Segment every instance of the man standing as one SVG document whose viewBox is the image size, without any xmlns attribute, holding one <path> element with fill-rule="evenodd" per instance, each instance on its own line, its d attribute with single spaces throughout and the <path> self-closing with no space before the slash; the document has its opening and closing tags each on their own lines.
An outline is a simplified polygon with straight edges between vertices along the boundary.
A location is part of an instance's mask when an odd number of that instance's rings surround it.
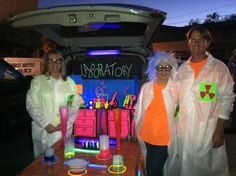
<svg viewBox="0 0 236 176">
<path fill-rule="evenodd" d="M 175 137 L 177 142 L 171 144 L 176 146 L 170 146 L 169 151 L 170 159 L 172 154 L 178 155 L 179 162 L 177 162 L 178 166 L 177 168 L 176 165 L 168 166 L 169 169 L 178 168 L 174 175 L 187 176 L 228 176 L 229 174 L 227 160 L 227 156 L 224 143 L 224 128 L 227 120 L 232 109 L 235 95 L 233 92 L 233 81 L 229 71 L 226 65 L 212 56 L 207 50 L 211 42 L 212 38 L 209 30 L 201 26 L 195 26 L 188 31 L 187 36 L 188 44 L 191 54 L 190 58 L 180 66 L 178 74 L 177 92 L 179 104 L 180 106 L 179 117 L 177 121 L 177 133 Z M 167 165 L 174 162 L 167 161 Z"/>
</svg>

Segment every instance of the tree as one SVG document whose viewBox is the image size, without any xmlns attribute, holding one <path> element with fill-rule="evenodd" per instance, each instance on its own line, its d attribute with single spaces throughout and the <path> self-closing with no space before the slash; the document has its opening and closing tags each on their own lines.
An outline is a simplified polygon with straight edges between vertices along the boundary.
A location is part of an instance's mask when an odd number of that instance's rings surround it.
<svg viewBox="0 0 236 176">
<path fill-rule="evenodd" d="M 228 15 L 223 18 L 222 21 L 227 21 L 236 20 L 236 14 L 230 14 L 232 15 Z"/>
<path fill-rule="evenodd" d="M 201 20 L 197 18 L 195 19 L 191 19 L 188 24 L 188 25 L 193 26 L 191 25 L 196 25 L 202 23 L 199 21 Z"/>
<path fill-rule="evenodd" d="M 216 12 L 213 13 L 208 15 L 207 15 L 205 20 L 204 23 L 218 22 L 220 21 L 220 15 Z"/>
</svg>

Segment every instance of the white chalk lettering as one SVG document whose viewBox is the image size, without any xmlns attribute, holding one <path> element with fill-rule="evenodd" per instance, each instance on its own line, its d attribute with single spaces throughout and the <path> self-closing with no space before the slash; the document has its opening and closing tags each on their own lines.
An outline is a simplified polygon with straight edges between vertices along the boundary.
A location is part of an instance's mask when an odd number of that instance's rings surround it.
<svg viewBox="0 0 236 176">
<path fill-rule="evenodd" d="M 109 75 L 110 77 L 111 73 L 108 65 L 107 63 L 105 66 L 104 76 L 107 75 Z"/>
<path fill-rule="evenodd" d="M 122 68 L 121 67 L 117 67 L 115 70 L 115 75 L 116 77 L 120 77 L 122 74 Z"/>
<path fill-rule="evenodd" d="M 130 73 L 132 66 L 132 64 L 130 64 L 129 68 L 126 64 L 124 67 L 126 68 L 123 69 L 124 75 L 128 75 Z"/>
<path fill-rule="evenodd" d="M 81 65 L 81 75 L 85 78 L 89 78 L 89 79 L 93 78 L 97 79 L 98 78 L 107 78 L 111 77 L 116 78 L 129 78 L 130 76 L 131 71 L 132 67 L 132 64 L 128 65 L 119 65 L 116 63 L 108 64 L 96 63 L 91 63 L 90 65 L 82 64 Z"/>
</svg>

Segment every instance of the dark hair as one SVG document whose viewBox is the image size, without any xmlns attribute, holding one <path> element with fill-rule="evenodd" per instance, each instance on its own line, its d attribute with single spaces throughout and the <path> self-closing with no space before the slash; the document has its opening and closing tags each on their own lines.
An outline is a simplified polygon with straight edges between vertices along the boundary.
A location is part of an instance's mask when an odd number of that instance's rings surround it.
<svg viewBox="0 0 236 176">
<path fill-rule="evenodd" d="M 212 36 L 210 32 L 206 27 L 202 26 L 194 26 L 188 31 L 186 37 L 187 35 L 187 40 L 188 40 L 190 39 L 192 34 L 194 31 L 198 31 L 203 39 L 205 39 L 209 42 L 211 43 L 212 39 Z"/>
<path fill-rule="evenodd" d="M 66 81 L 67 77 L 65 66 L 64 60 L 61 53 L 57 50 L 51 50 L 47 52 L 46 52 L 44 56 L 43 68 L 42 73 L 43 74 L 48 75 L 46 76 L 50 76 L 52 74 L 49 71 L 48 67 L 49 61 L 49 56 L 52 54 L 59 55 L 62 60 L 62 67 L 60 71 L 62 79 L 65 81 Z"/>
</svg>

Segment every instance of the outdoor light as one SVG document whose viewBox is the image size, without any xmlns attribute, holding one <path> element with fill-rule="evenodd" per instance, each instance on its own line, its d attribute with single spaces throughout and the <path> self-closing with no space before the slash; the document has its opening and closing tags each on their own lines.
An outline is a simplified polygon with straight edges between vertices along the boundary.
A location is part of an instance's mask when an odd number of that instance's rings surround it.
<svg viewBox="0 0 236 176">
<path fill-rule="evenodd" d="M 90 50 L 86 53 L 90 56 L 101 55 L 119 55 L 120 54 L 120 50 Z"/>
<path fill-rule="evenodd" d="M 94 16 L 93 12 L 92 14 L 91 12 L 89 15 L 90 18 L 93 18 Z"/>
</svg>

